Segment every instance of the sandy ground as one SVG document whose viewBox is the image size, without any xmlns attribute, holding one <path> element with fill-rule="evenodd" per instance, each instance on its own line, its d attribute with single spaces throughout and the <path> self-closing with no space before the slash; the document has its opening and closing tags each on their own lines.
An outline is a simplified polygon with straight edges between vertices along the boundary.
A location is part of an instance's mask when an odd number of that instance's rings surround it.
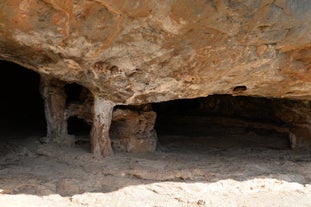
<svg viewBox="0 0 311 207">
<path fill-rule="evenodd" d="M 229 206 L 311 206 L 311 153 L 306 151 L 297 151 L 267 147 L 237 146 L 228 145 L 218 146 L 205 146 L 201 141 L 195 142 L 184 142 L 181 146 L 177 142 L 165 145 L 160 151 L 153 153 L 139 154 L 116 153 L 112 157 L 101 159 L 96 159 L 88 152 L 87 144 L 78 145 L 72 149 L 49 144 L 41 145 L 36 135 L 25 139 L 11 139 L 0 143 L 0 207 L 13 206 L 105 206 L 117 206 L 124 207 L 129 206 L 160 207 Z M 180 137 L 171 137 L 172 140 L 180 140 Z"/>
</svg>

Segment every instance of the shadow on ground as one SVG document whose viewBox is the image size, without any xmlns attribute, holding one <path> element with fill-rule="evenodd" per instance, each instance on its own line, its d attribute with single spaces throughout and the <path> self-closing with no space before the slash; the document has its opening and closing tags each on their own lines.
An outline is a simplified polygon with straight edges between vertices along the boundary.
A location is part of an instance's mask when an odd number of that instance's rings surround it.
<svg viewBox="0 0 311 207">
<path fill-rule="evenodd" d="M 289 149 L 277 149 L 260 147 L 238 146 L 232 147 L 228 146 L 222 147 L 216 145 L 208 147 L 203 144 L 202 140 L 196 144 L 192 141 L 187 143 L 186 137 L 167 137 L 173 140 L 185 140 L 181 143 L 177 142 L 164 143 L 158 151 L 153 153 L 138 154 L 116 153 L 111 157 L 96 160 L 88 151 L 88 146 L 85 142 L 72 148 L 66 148 L 51 144 L 42 145 L 38 142 L 39 136 L 34 135 L 25 139 L 14 138 L 4 141 L 0 145 L 0 183 L 2 194 L 28 194 L 42 196 L 57 194 L 64 196 L 71 196 L 88 192 L 110 193 L 129 186 L 142 185 L 165 182 L 188 183 L 213 183 L 225 180 L 246 181 L 263 178 L 268 178 L 305 185 L 310 184 L 311 178 L 310 172 L 311 168 L 311 153 L 307 151 L 296 151 Z M 209 139 L 215 141 L 214 137 Z"/>
</svg>

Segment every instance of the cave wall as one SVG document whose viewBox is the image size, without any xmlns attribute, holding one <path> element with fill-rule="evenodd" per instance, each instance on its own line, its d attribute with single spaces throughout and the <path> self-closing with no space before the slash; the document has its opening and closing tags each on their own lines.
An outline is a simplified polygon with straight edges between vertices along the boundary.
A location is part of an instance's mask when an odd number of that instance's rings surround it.
<svg viewBox="0 0 311 207">
<path fill-rule="evenodd" d="M 52 0 L 5 0 L 0 2 L 0 59 L 16 62 L 40 73 L 66 81 L 79 83 L 90 89 L 93 93 L 117 104 L 139 104 L 185 98 L 195 98 L 217 93 L 224 94 L 233 94 L 235 86 L 244 86 L 248 89 L 241 92 L 245 95 L 256 95 L 268 97 L 284 97 L 310 99 L 311 92 L 310 75 L 309 71 L 311 62 L 310 53 L 311 38 L 310 29 L 311 4 L 307 1 L 293 0 L 261 0 L 257 1 L 239 0 L 160 1 L 154 0 L 148 1 L 90 0 L 70 0 L 66 1 Z"/>
<path fill-rule="evenodd" d="M 226 94 L 219 94 L 193 99 L 187 99 L 164 102 L 153 105 L 154 110 L 159 113 L 170 115 L 177 114 L 195 116 L 207 116 L 212 117 L 214 116 L 229 117 L 257 122 L 273 123 L 274 124 L 290 126 L 296 124 L 308 123 L 311 115 L 311 102 L 306 100 L 302 101 L 303 100 L 272 98 L 246 96 L 234 96 Z"/>
<path fill-rule="evenodd" d="M 45 113 L 47 124 L 47 136 L 40 141 L 46 143 L 51 142 L 61 144 L 59 145 L 73 146 L 83 131 L 83 137 L 89 133 L 90 139 L 91 150 L 97 157 L 111 155 L 113 150 L 121 152 L 151 152 L 155 151 L 157 142 L 157 136 L 154 127 L 156 116 L 149 105 L 133 106 L 116 106 L 112 103 L 95 96 L 87 88 L 75 83 L 69 83 L 53 78 L 46 76 L 42 76 L 40 88 L 42 97 L 44 98 L 45 108 Z M 71 121 L 77 121 L 77 118 L 80 122 L 75 130 L 78 134 L 71 133 L 73 128 L 67 124 Z M 81 126 L 81 122 L 91 126 L 90 132 L 84 130 L 88 127 Z"/>
<path fill-rule="evenodd" d="M 154 128 L 156 119 L 156 113 L 149 109 L 140 109 L 118 108 L 116 107 L 113 112 L 112 119 L 112 123 L 110 129 L 110 137 L 112 141 L 112 147 L 115 151 L 124 152 L 136 153 L 145 152 L 152 152 L 156 150 L 157 144 L 157 134 Z"/>
<path fill-rule="evenodd" d="M 291 99 L 268 98 L 244 96 L 220 95 L 211 95 L 211 96 L 192 99 L 177 100 L 153 104 L 153 109 L 158 115 L 158 127 L 156 124 L 156 129 L 161 133 L 178 133 L 190 135 L 196 135 L 197 132 L 192 132 L 191 129 L 183 129 L 182 125 L 192 126 L 200 131 L 200 135 L 208 135 L 210 132 L 209 128 L 216 126 L 222 126 L 224 131 L 231 127 L 248 129 L 254 132 L 268 134 L 278 133 L 286 136 L 290 143 L 293 149 L 299 149 L 310 148 L 311 144 L 311 102 Z"/>
<path fill-rule="evenodd" d="M 311 100 L 311 77 L 309 71 L 311 63 L 311 40 L 310 29 L 311 5 L 308 1 L 292 0 L 261 0 L 257 1 L 241 0 L 200 0 L 196 1 L 182 0 L 165 1 L 151 0 L 126 1 L 114 0 L 4 0 L 0 2 L 0 59 L 17 63 L 37 72 L 47 79 L 79 84 L 90 90 L 95 100 L 91 106 L 92 114 L 90 118 L 92 122 L 92 149 L 95 154 L 111 154 L 109 131 L 114 105 L 136 105 L 177 99 L 203 97 L 213 94 L 226 94 Z M 46 112 L 48 123 L 48 133 L 66 134 L 66 122 L 58 120 L 66 110 L 66 102 L 62 94 L 63 90 L 62 85 L 58 95 L 43 92 L 46 103 Z M 47 91 L 55 86 L 47 84 Z"/>
</svg>

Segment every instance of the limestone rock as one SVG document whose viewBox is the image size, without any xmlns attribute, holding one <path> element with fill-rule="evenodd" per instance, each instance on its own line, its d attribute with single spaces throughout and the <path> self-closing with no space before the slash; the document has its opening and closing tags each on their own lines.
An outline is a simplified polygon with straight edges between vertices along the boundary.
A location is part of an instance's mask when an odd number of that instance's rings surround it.
<svg viewBox="0 0 311 207">
<path fill-rule="evenodd" d="M 139 152 L 152 152 L 155 150 L 157 142 L 157 136 L 154 127 L 155 122 L 156 118 L 156 113 L 152 111 L 142 112 L 143 111 L 138 112 L 133 110 L 127 109 L 116 109 L 113 114 L 111 127 L 110 130 L 110 135 L 113 149 L 117 151 L 138 153 Z"/>
<path fill-rule="evenodd" d="M 255 1 L 241 0 L 230 1 L 222 0 L 207 1 L 203 0 L 196 1 L 180 0 L 169 1 L 145 0 L 131 1 L 109 0 L 68 0 L 64 1 L 54 0 L 2 0 L 0 4 L 0 59 L 12 61 L 45 75 L 69 82 L 76 82 L 90 89 L 92 93 L 118 104 L 139 104 L 185 98 L 199 97 L 217 93 L 224 94 L 234 94 L 233 89 L 237 86 L 243 86 L 242 95 L 252 95 L 270 97 L 284 97 L 306 99 L 311 99 L 311 76 L 309 72 L 311 63 L 310 52 L 311 39 L 310 30 L 311 5 L 309 1 L 289 0 L 268 1 L 264 0 Z"/>
<path fill-rule="evenodd" d="M 260 0 L 256 1 L 240 0 L 200 0 L 196 1 L 184 0 L 161 1 L 153 0 L 122 1 L 117 0 L 1 0 L 0 5 L 0 59 L 13 62 L 40 73 L 42 80 L 41 92 L 45 100 L 45 112 L 48 128 L 47 136 L 53 139 L 68 135 L 66 121 L 69 116 L 77 116 L 92 124 L 91 139 L 91 147 L 94 154 L 102 156 L 112 154 L 109 132 L 113 109 L 117 105 L 138 105 L 178 99 L 204 97 L 214 94 L 225 94 L 311 100 L 311 34 L 311 5 L 309 1 L 291 0 Z M 146 134 L 147 139 L 133 138 L 134 130 L 138 130 L 131 121 L 126 121 L 126 132 L 132 131 L 127 137 L 122 134 L 118 134 L 123 138 L 118 141 L 114 140 L 115 145 L 126 151 L 140 151 L 147 146 L 154 148 L 155 133 L 150 128 L 150 122 L 145 129 L 140 123 L 136 123 Z M 83 105 L 67 105 L 65 85 L 71 83 L 79 84 L 89 91 L 95 102 L 89 104 L 87 99 Z M 305 137 L 309 137 L 310 130 L 304 126 L 308 121 L 300 123 L 294 121 L 296 128 L 291 129 L 293 144 Z M 129 112 L 122 112 L 124 117 L 128 116 L 135 121 L 146 115 Z"/>
</svg>

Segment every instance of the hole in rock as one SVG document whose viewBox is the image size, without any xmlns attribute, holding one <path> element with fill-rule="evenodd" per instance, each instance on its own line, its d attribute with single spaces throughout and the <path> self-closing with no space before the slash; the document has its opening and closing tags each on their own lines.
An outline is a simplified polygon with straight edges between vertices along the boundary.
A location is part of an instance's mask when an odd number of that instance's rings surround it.
<svg viewBox="0 0 311 207">
<path fill-rule="evenodd" d="M 90 136 L 92 117 L 93 96 L 89 89 L 83 86 L 76 83 L 73 83 L 65 85 L 65 90 L 67 98 L 66 101 L 66 111 L 68 117 L 67 121 L 67 125 L 68 133 L 75 136 L 76 144 L 84 144 L 89 145 L 90 141 Z"/>
<path fill-rule="evenodd" d="M 67 119 L 68 128 L 68 132 L 70 135 L 74 135 L 77 141 L 76 143 L 78 144 L 89 143 L 90 132 L 91 130 L 91 125 L 89 124 L 84 120 L 76 117 L 71 117 Z"/>
<path fill-rule="evenodd" d="M 247 90 L 247 87 L 245 86 L 236 86 L 235 88 L 234 86 L 233 92 L 242 92 Z"/>
<path fill-rule="evenodd" d="M 171 101 L 153 104 L 153 110 L 157 112 L 157 119 L 155 127 L 157 131 L 160 145 L 165 149 L 172 150 L 202 150 L 210 148 L 236 148 L 254 147 L 280 149 L 285 149 L 290 147 L 288 135 L 288 128 L 291 123 L 286 123 L 286 114 L 280 113 L 284 104 L 286 105 L 286 100 L 242 96 L 220 95 L 212 95 L 204 98 L 188 99 Z"/>
<path fill-rule="evenodd" d="M 74 83 L 69 84 L 65 85 L 65 91 L 67 95 L 66 104 L 72 103 L 75 102 L 82 102 L 81 97 L 81 95 L 83 87 L 81 85 Z"/>
<path fill-rule="evenodd" d="M 1 141 L 5 141 L 15 139 L 26 138 L 32 136 L 36 136 L 40 137 L 46 135 L 46 125 L 44 111 L 44 104 L 39 90 L 40 78 L 39 74 L 14 63 L 4 61 L 0 61 L 1 68 L 0 83 L 1 90 L 0 113 L 0 137 Z"/>
</svg>

